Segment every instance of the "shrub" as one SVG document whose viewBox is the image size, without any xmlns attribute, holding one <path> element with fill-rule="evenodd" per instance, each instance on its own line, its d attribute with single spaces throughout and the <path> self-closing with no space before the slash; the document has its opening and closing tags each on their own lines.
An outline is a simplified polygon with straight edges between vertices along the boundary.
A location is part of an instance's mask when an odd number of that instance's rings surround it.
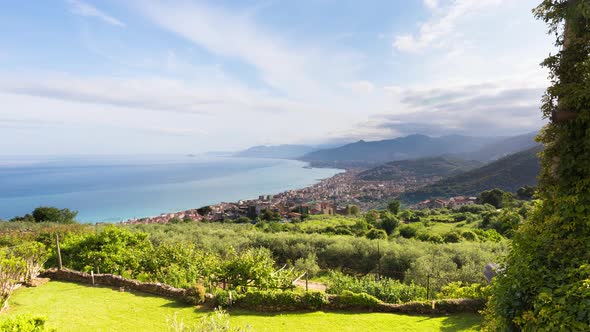
<svg viewBox="0 0 590 332">
<path fill-rule="evenodd" d="M 448 232 L 444 234 L 444 242 L 447 243 L 457 243 L 461 241 L 461 236 L 459 233 L 455 232 Z"/>
<path fill-rule="evenodd" d="M 405 226 L 400 227 L 399 230 L 400 235 L 405 238 L 412 238 L 416 236 L 417 232 L 416 228 L 412 227 L 408 225 L 403 225 Z"/>
<path fill-rule="evenodd" d="M 201 304 L 205 302 L 205 289 L 203 285 L 201 284 L 196 284 L 186 289 L 185 297 L 184 299 L 187 303 L 192 304 Z"/>
<path fill-rule="evenodd" d="M 381 301 L 373 296 L 363 292 L 359 293 L 355 293 L 348 290 L 344 290 L 335 300 L 338 307 L 345 308 L 372 308 L 381 303 Z"/>
<path fill-rule="evenodd" d="M 46 318 L 42 317 L 23 315 L 19 315 L 12 317 L 8 318 L 0 323 L 0 331 L 11 332 L 37 332 L 54 331 L 56 330 L 45 328 Z"/>
<path fill-rule="evenodd" d="M 382 301 L 389 303 L 401 303 L 424 298 L 426 294 L 425 288 L 412 284 L 407 285 L 395 280 L 387 278 L 383 278 L 379 280 L 371 276 L 365 276 L 361 278 L 357 278 L 343 274 L 339 272 L 332 272 L 330 275 L 330 280 L 327 292 L 331 294 L 342 294 L 346 291 L 351 291 L 357 293 L 366 293 Z"/>
<path fill-rule="evenodd" d="M 229 292 L 225 290 L 217 289 L 213 292 L 214 298 L 213 302 L 216 307 L 226 307 L 230 306 L 230 301 Z"/>
<path fill-rule="evenodd" d="M 251 331 L 251 327 L 248 326 L 244 327 L 235 327 L 230 325 L 229 316 L 225 311 L 220 308 L 203 316 L 198 324 L 191 326 L 186 325 L 182 320 L 178 320 L 176 315 L 171 319 L 167 317 L 167 322 L 169 326 L 169 331 L 178 332 L 242 332 Z"/>
<path fill-rule="evenodd" d="M 490 286 L 477 283 L 465 285 L 461 282 L 452 282 L 442 287 L 441 292 L 435 296 L 439 299 L 487 299 L 491 293 Z"/>
<path fill-rule="evenodd" d="M 465 231 L 461 233 L 461 235 L 465 240 L 470 241 L 477 241 L 478 239 L 477 235 L 472 231 Z"/>
<path fill-rule="evenodd" d="M 241 308 L 260 311 L 277 311 L 300 310 L 316 310 L 327 304 L 328 300 L 326 295 L 318 292 L 305 292 L 301 293 L 290 291 L 249 291 L 245 293 L 238 295 L 234 301 L 234 305 Z"/>
<path fill-rule="evenodd" d="M 381 229 L 375 229 L 375 228 L 370 230 L 366 233 L 366 237 L 370 239 L 386 239 L 387 237 L 387 232 Z"/>
</svg>

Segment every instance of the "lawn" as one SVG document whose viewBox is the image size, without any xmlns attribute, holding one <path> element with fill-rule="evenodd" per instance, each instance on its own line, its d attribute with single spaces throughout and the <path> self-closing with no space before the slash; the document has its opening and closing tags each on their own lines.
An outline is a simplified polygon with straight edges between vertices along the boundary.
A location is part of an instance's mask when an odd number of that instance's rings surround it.
<svg viewBox="0 0 590 332">
<path fill-rule="evenodd" d="M 205 312 L 172 300 L 140 293 L 122 292 L 108 288 L 93 287 L 71 283 L 54 281 L 36 288 L 24 288 L 17 290 L 11 299 L 9 308 L 0 318 L 24 313 L 48 317 L 48 325 L 62 331 L 167 331 L 167 320 L 175 316 L 186 323 L 196 322 Z M 234 325 L 250 325 L 254 331 L 437 331 L 477 331 L 481 320 L 480 316 L 467 314 L 437 317 L 401 315 L 378 313 L 321 312 L 277 314 L 263 314 L 240 311 L 230 311 L 231 321 Z"/>
</svg>

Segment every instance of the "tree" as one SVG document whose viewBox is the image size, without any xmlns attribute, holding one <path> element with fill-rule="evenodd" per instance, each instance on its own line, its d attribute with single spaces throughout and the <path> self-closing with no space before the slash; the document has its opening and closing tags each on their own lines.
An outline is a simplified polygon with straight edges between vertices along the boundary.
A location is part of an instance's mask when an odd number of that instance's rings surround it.
<svg viewBox="0 0 590 332">
<path fill-rule="evenodd" d="M 387 208 L 392 214 L 397 215 L 400 209 L 401 204 L 400 203 L 398 200 L 393 200 L 388 204 Z"/>
<path fill-rule="evenodd" d="M 590 2 L 586 0 L 544 0 L 534 11 L 535 16 L 549 24 L 549 32 L 556 35 L 556 46 L 561 50 L 545 59 L 543 64 L 550 72 L 551 85 L 544 94 L 542 109 L 544 116 L 553 120 L 542 131 L 537 140 L 544 144 L 544 151 L 540 154 L 541 166 L 536 202 L 527 222 L 521 225 L 516 231 L 512 240 L 511 250 L 500 273 L 495 278 L 493 285 L 493 294 L 488 303 L 486 317 L 486 328 L 490 330 L 519 331 L 586 331 L 590 325 L 590 292 L 587 284 L 590 279 L 590 161 L 590 57 Z"/>
<path fill-rule="evenodd" d="M 20 257 L 9 255 L 6 250 L 0 250 L 0 309 L 4 309 L 10 296 L 11 296 L 17 283 L 23 279 L 26 271 L 26 265 L 24 260 Z"/>
<path fill-rule="evenodd" d="M 320 268 L 317 261 L 317 257 L 315 253 L 312 252 L 307 255 L 309 256 L 300 258 L 295 261 L 294 266 L 295 270 L 303 272 L 307 272 L 309 278 L 315 277 L 320 270 Z"/>
<path fill-rule="evenodd" d="M 75 223 L 75 218 L 78 212 L 67 209 L 60 209 L 53 207 L 47 207 L 43 206 L 35 209 L 32 213 L 33 219 L 37 222 L 54 222 L 58 223 L 67 224 Z"/>
<path fill-rule="evenodd" d="M 382 229 L 388 234 L 386 235 L 391 235 L 400 224 L 400 222 L 398 218 L 393 214 L 389 213 L 385 213 L 381 218 L 380 227 Z"/>
<path fill-rule="evenodd" d="M 269 209 L 263 209 L 260 217 L 262 220 L 269 221 L 280 221 L 281 219 L 281 215 L 278 213 L 276 213 Z"/>
<path fill-rule="evenodd" d="M 45 247 L 42 243 L 36 242 L 25 242 L 21 244 L 16 246 L 11 250 L 10 254 L 15 257 L 20 257 L 25 263 L 25 272 L 23 277 L 23 281 L 28 284 L 31 280 L 37 277 L 48 257 L 48 254 Z"/>
<path fill-rule="evenodd" d="M 366 237 L 370 239 L 387 239 L 387 234 L 384 230 L 380 229 L 375 229 L 375 228 L 370 230 L 366 233 Z"/>
<path fill-rule="evenodd" d="M 348 205 L 347 208 L 347 215 L 349 215 L 356 216 L 360 214 L 360 208 L 358 206 L 354 205 Z"/>
<path fill-rule="evenodd" d="M 505 192 L 501 190 L 496 188 L 491 190 L 481 192 L 479 195 L 477 200 L 479 204 L 489 204 L 497 208 L 502 208 L 503 204 L 503 201 Z"/>
<path fill-rule="evenodd" d="M 526 186 L 519 188 L 517 191 L 517 195 L 519 199 L 528 200 L 532 199 L 533 196 L 535 192 L 535 188 L 530 186 Z"/>
</svg>

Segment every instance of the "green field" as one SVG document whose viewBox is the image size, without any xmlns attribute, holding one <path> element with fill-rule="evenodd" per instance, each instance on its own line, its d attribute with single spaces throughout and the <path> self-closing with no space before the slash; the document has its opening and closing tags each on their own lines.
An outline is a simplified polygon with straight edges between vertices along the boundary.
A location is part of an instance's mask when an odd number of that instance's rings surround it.
<svg viewBox="0 0 590 332">
<path fill-rule="evenodd" d="M 198 321 L 206 311 L 196 309 L 169 299 L 139 293 L 121 292 L 107 288 L 93 287 L 70 283 L 54 281 L 36 288 L 24 288 L 17 290 L 10 300 L 10 308 L 0 315 L 0 319 L 11 315 L 26 314 L 40 315 L 47 317 L 49 327 L 54 327 L 61 331 L 166 331 L 168 327 L 167 320 L 175 317 L 189 324 Z M 263 314 L 240 311 L 230 311 L 231 323 L 235 325 L 250 325 L 254 331 L 478 331 L 481 320 L 480 316 L 467 314 L 438 317 L 401 315 L 378 313 L 323 312 L 276 314 Z"/>
</svg>

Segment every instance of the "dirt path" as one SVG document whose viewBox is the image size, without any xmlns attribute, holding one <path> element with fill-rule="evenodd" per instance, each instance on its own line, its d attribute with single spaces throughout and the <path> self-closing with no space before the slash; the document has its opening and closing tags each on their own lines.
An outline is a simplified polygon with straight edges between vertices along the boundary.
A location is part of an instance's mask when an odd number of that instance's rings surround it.
<svg viewBox="0 0 590 332">
<path fill-rule="evenodd" d="M 309 290 L 325 292 L 325 291 L 327 287 L 325 284 L 318 282 L 313 282 L 309 281 L 308 284 L 308 288 Z M 305 280 L 299 280 L 293 283 L 293 284 L 298 287 L 305 289 L 306 285 Z"/>
</svg>

